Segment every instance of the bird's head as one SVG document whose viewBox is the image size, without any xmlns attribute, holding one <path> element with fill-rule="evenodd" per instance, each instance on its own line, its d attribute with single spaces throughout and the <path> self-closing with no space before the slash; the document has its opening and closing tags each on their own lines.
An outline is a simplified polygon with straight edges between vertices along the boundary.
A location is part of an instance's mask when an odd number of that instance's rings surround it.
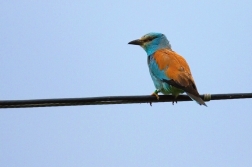
<svg viewBox="0 0 252 167">
<path fill-rule="evenodd" d="M 153 54 L 155 52 L 160 49 L 165 49 L 163 48 L 171 49 L 171 44 L 170 46 L 169 42 L 164 34 L 160 33 L 156 33 L 152 32 L 153 33 L 149 33 L 140 38 L 141 39 L 134 40 L 128 43 L 128 44 L 139 45 L 146 51 L 148 56 Z"/>
</svg>

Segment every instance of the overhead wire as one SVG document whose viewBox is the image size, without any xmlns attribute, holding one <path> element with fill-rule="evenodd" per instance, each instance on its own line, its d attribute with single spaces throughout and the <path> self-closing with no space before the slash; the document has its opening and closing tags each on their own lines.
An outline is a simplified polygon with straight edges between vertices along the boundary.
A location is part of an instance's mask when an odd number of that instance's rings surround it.
<svg viewBox="0 0 252 167">
<path fill-rule="evenodd" d="M 148 103 L 153 104 L 151 103 L 166 102 L 173 102 L 174 100 L 174 96 L 170 95 L 159 95 L 159 99 L 153 96 L 147 95 L 144 95 L 140 96 L 115 96 L 95 97 L 73 98 L 66 98 L 46 99 L 42 99 L 20 100 L 0 100 L 0 108 L 23 108 L 42 107 L 46 107 L 67 106 L 71 106 L 92 105 L 97 105 L 120 104 L 125 104 L 144 103 Z M 217 100 L 226 100 L 237 99 L 252 98 L 252 93 L 234 93 L 230 94 L 205 94 L 201 95 L 201 97 L 204 101 Z M 175 100 L 179 102 L 184 101 L 191 101 L 190 97 L 186 95 L 179 95 Z"/>
</svg>

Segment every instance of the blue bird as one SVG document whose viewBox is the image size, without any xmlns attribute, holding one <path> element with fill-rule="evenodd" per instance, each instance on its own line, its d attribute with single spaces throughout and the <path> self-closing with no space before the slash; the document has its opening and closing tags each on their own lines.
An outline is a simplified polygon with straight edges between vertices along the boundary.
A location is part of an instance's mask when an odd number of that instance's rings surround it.
<svg viewBox="0 0 252 167">
<path fill-rule="evenodd" d="M 139 45 L 146 51 L 147 55 L 148 65 L 150 74 L 156 88 L 156 89 L 152 95 L 156 96 L 158 100 L 159 98 L 158 93 L 160 92 L 164 94 L 173 94 L 175 101 L 178 95 L 182 93 L 186 92 L 189 97 L 193 100 L 197 102 L 198 104 L 207 106 L 200 96 L 198 92 L 193 78 L 190 70 L 189 66 L 184 58 L 172 50 L 169 42 L 164 34 L 160 33 L 148 33 L 139 39 L 131 41 L 127 44 Z"/>
</svg>

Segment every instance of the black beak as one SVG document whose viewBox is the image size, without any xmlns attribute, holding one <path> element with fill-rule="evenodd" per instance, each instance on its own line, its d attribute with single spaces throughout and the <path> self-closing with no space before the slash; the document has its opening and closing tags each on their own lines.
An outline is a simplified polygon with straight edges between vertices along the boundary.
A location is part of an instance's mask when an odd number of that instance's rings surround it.
<svg viewBox="0 0 252 167">
<path fill-rule="evenodd" d="M 141 45 L 140 46 L 144 43 L 139 39 L 131 41 L 127 44 L 137 45 Z"/>
</svg>

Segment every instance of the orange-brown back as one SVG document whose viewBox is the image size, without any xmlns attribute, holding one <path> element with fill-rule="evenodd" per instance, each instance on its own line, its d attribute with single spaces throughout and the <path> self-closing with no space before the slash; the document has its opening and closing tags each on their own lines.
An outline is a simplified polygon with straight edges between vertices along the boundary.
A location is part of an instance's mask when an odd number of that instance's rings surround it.
<svg viewBox="0 0 252 167">
<path fill-rule="evenodd" d="M 185 59 L 181 56 L 175 52 L 171 50 L 167 49 L 164 49 L 156 51 L 153 57 L 156 61 L 160 70 L 165 70 L 165 74 L 166 74 L 168 78 L 172 79 L 176 82 L 182 86 L 186 87 L 190 85 L 190 84 L 194 84 L 195 85 L 190 69 Z"/>
</svg>

